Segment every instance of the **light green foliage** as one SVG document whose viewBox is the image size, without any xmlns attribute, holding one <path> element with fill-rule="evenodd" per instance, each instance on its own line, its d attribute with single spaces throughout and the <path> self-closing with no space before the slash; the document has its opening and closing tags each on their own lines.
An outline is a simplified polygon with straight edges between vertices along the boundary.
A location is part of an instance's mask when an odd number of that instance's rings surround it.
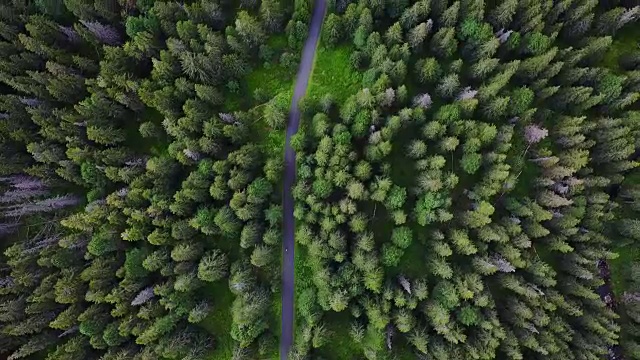
<svg viewBox="0 0 640 360">
<path fill-rule="evenodd" d="M 320 47 L 317 51 L 314 68 L 308 93 L 310 97 L 318 99 L 326 94 L 331 94 L 338 103 L 344 102 L 346 98 L 358 91 L 362 75 L 352 67 L 349 60 L 353 49 L 345 46 L 340 46 L 333 49 L 327 49 Z"/>
<path fill-rule="evenodd" d="M 393 267 L 398 265 L 403 254 L 403 250 L 396 246 L 389 244 L 384 244 L 382 248 L 382 261 L 385 266 L 389 267 Z"/>
<path fill-rule="evenodd" d="M 393 229 L 391 240 L 395 245 L 402 249 L 406 249 L 411 245 L 412 239 L 412 230 L 407 227 L 398 227 Z"/>
<path fill-rule="evenodd" d="M 437 81 L 441 74 L 441 68 L 438 62 L 435 58 L 427 58 L 423 60 L 419 60 L 416 64 L 416 72 L 419 80 L 424 83 L 433 83 Z"/>
<path fill-rule="evenodd" d="M 474 174 L 477 172 L 481 165 L 482 158 L 480 154 L 474 153 L 467 153 L 469 154 L 464 154 L 461 160 L 461 165 L 464 171 L 469 174 Z"/>
</svg>

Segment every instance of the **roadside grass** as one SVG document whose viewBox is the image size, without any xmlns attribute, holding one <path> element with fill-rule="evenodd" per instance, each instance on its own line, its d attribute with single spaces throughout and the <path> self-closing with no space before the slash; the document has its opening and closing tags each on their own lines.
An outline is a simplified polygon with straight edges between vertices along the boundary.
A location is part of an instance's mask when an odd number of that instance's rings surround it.
<svg viewBox="0 0 640 360">
<path fill-rule="evenodd" d="M 260 89 L 271 97 L 275 96 L 279 93 L 289 89 L 292 89 L 294 85 L 295 70 L 291 70 L 280 64 L 276 63 L 270 63 L 268 64 L 264 64 L 250 74 L 246 79 L 247 83 L 248 93 L 245 95 L 249 97 L 253 96 L 256 89 Z"/>
<path fill-rule="evenodd" d="M 295 70 L 288 69 L 279 63 L 280 55 L 284 53 L 288 45 L 287 39 L 285 35 L 272 36 L 266 43 L 271 48 L 274 54 L 269 63 L 264 63 L 258 67 L 255 71 L 253 71 L 247 76 L 246 81 L 249 91 L 248 96 L 253 96 L 254 91 L 259 88 L 263 90 L 271 97 L 275 96 L 280 92 L 294 87 Z"/>
<path fill-rule="evenodd" d="M 284 157 L 284 146 L 286 138 L 286 134 L 282 131 L 268 131 L 265 136 L 263 140 L 263 148 L 266 154 L 267 158 L 272 158 L 280 156 L 280 157 Z"/>
<path fill-rule="evenodd" d="M 284 155 L 286 136 L 286 130 L 273 130 L 262 117 L 259 117 L 251 124 L 253 136 L 253 142 L 260 146 L 265 159 L 270 159 L 279 158 L 284 159 Z M 277 95 L 286 98 L 287 96 L 287 101 L 290 101 L 291 91 L 288 90 Z M 278 194 L 281 198 L 282 194 L 281 193 L 283 182 L 282 184 L 282 178 L 277 187 Z M 254 110 L 258 111 L 257 106 Z M 284 115 L 288 118 L 288 114 Z"/>
<path fill-rule="evenodd" d="M 279 345 L 281 333 L 281 291 L 277 292 L 272 294 L 273 300 L 271 305 L 269 321 L 269 331 L 274 334 L 276 341 L 267 358 L 263 360 L 271 359 L 275 360 L 279 359 Z"/>
<path fill-rule="evenodd" d="M 230 334 L 232 319 L 231 308 L 235 297 L 230 290 L 226 281 L 220 281 L 206 286 L 203 290 L 213 298 L 213 311 L 198 325 L 213 335 L 214 339 L 214 348 L 207 358 L 211 360 L 228 359 L 232 359 L 235 346 L 235 341 Z M 272 294 L 273 299 L 268 318 L 269 328 L 278 341 L 280 335 L 281 295 L 280 291 Z M 267 357 L 259 360 L 278 359 L 279 340 L 272 349 Z"/>
<path fill-rule="evenodd" d="M 226 111 L 245 110 L 257 105 L 254 100 L 254 94 L 257 89 L 262 90 L 265 95 L 271 98 L 286 90 L 293 89 L 296 69 L 290 69 L 284 66 L 279 63 L 280 56 L 284 53 L 287 47 L 287 40 L 284 35 L 272 36 L 266 43 L 271 47 L 273 54 L 270 61 L 260 64 L 249 73 L 239 84 L 240 88 L 237 92 L 233 93 L 227 89 L 225 92 L 225 98 L 224 107 Z"/>
<path fill-rule="evenodd" d="M 361 87 L 362 77 L 362 73 L 353 68 L 350 63 L 350 55 L 354 50 L 353 45 L 341 45 L 334 48 L 328 48 L 321 45 L 317 50 L 315 62 L 310 81 L 308 92 L 308 96 L 312 98 L 319 99 L 326 94 L 331 94 L 337 102 L 341 104 L 351 95 L 356 94 Z"/>
<path fill-rule="evenodd" d="M 266 66 L 264 64 L 251 72 L 240 86 L 240 90 L 234 94 L 228 91 L 224 92 L 226 96 L 224 106 L 226 111 L 246 110 L 254 106 L 260 105 L 255 103 L 254 96 L 256 90 L 260 89 L 268 98 L 272 98 L 280 93 L 293 88 L 294 71 L 288 69 L 282 65 L 275 63 L 271 63 Z"/>
</svg>

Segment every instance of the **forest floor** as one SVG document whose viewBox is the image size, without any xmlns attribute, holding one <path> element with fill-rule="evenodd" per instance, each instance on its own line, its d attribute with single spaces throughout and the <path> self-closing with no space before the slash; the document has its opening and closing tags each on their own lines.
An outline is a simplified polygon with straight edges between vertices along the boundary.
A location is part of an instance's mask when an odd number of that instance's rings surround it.
<svg viewBox="0 0 640 360">
<path fill-rule="evenodd" d="M 234 346 L 234 341 L 231 336 L 230 332 L 232 321 L 230 308 L 231 309 L 234 297 L 230 290 L 227 282 L 219 282 L 210 285 L 207 289 L 210 294 L 214 294 L 215 303 L 213 305 L 213 310 L 209 315 L 200 325 L 209 332 L 216 335 L 215 349 L 210 355 L 209 359 L 231 359 Z"/>
</svg>

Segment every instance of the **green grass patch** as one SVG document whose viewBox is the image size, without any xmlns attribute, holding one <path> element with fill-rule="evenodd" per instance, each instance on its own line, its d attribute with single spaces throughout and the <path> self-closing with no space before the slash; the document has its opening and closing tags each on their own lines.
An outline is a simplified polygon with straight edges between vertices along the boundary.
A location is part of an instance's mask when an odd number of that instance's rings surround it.
<svg viewBox="0 0 640 360">
<path fill-rule="evenodd" d="M 246 80 L 248 93 L 244 96 L 252 97 L 256 89 L 260 89 L 266 93 L 270 97 L 276 96 L 279 93 L 293 88 L 295 72 L 279 64 L 275 64 L 271 63 L 271 64 L 261 66 L 250 74 L 248 76 Z"/>
<path fill-rule="evenodd" d="M 610 69 L 615 72 L 622 72 L 619 62 L 620 57 L 637 49 L 638 49 L 638 31 L 640 28 L 636 25 L 632 25 L 625 27 L 616 33 L 612 44 L 602 58 L 601 65 Z"/>
<path fill-rule="evenodd" d="M 208 358 L 212 360 L 217 359 L 231 359 L 235 345 L 233 339 L 230 334 L 232 320 L 231 309 L 232 304 L 235 297 L 224 280 L 210 285 L 206 287 L 206 292 L 211 295 L 213 302 L 213 311 L 199 325 L 212 334 L 214 339 L 214 350 Z"/>
<path fill-rule="evenodd" d="M 419 278 L 429 274 L 426 264 L 426 259 L 427 247 L 420 240 L 416 238 L 417 233 L 416 230 L 426 231 L 417 225 L 412 227 L 414 232 L 414 239 L 410 246 L 404 250 L 404 253 L 400 260 L 400 263 L 395 267 L 386 269 L 387 275 L 397 276 L 401 274 L 411 278 Z"/>
<path fill-rule="evenodd" d="M 264 95 L 271 98 L 282 92 L 293 88 L 296 71 L 279 64 L 280 56 L 286 51 L 288 44 L 287 39 L 284 35 L 272 36 L 266 43 L 271 49 L 273 54 L 268 62 L 264 62 L 255 68 L 239 83 L 240 87 L 238 91 L 233 93 L 227 89 L 225 92 L 225 100 L 224 107 L 226 111 L 233 111 L 250 108 L 257 105 L 254 100 L 254 94 L 257 89 L 261 89 Z"/>
<path fill-rule="evenodd" d="M 281 292 L 279 291 L 271 295 L 273 299 L 268 320 L 269 324 L 269 329 L 268 331 L 275 335 L 276 342 L 272 345 L 274 345 L 270 350 L 268 356 L 263 360 L 271 359 L 275 360 L 279 359 L 279 347 L 281 332 Z"/>
<path fill-rule="evenodd" d="M 263 115 L 264 108 L 268 102 L 266 102 L 251 109 L 261 114 L 257 116 L 253 125 L 254 129 L 252 133 L 256 134 L 254 141 L 262 145 L 265 154 L 267 158 L 271 158 L 284 157 L 284 152 L 286 136 L 286 129 L 279 130 L 271 128 L 264 118 Z M 287 89 L 280 92 L 271 99 L 270 101 L 284 102 L 287 110 L 284 113 L 285 121 L 288 121 L 288 111 L 291 101 L 293 90 L 291 89 Z"/>
<path fill-rule="evenodd" d="M 354 50 L 353 46 L 347 45 L 341 45 L 334 48 L 319 47 L 317 53 L 308 91 L 309 96 L 313 98 L 319 98 L 328 93 L 332 95 L 338 103 L 342 103 L 351 95 L 356 93 L 361 88 L 362 74 L 353 68 L 350 63 L 350 55 Z"/>
<path fill-rule="evenodd" d="M 319 349 L 318 353 L 323 359 L 338 360 L 364 360 L 365 358 L 362 345 L 354 341 L 350 334 L 351 324 L 351 317 L 349 311 L 337 312 L 331 311 L 324 314 L 324 319 L 329 332 L 329 339 L 325 345 Z M 401 334 L 396 334 L 392 342 L 392 358 L 399 360 L 413 360 L 417 358 L 411 351 L 411 347 Z"/>
<path fill-rule="evenodd" d="M 633 290 L 629 289 L 630 277 L 630 266 L 634 263 L 640 262 L 640 248 L 629 245 L 629 246 L 620 247 L 613 250 L 620 256 L 616 259 L 609 261 L 611 273 L 611 279 L 614 293 L 618 298 L 627 290 Z"/>
<path fill-rule="evenodd" d="M 279 64 L 279 59 L 282 53 L 286 50 L 288 43 L 287 38 L 283 35 L 279 35 L 270 38 L 266 43 L 272 50 L 274 55 L 269 63 L 265 63 L 247 76 L 246 80 L 247 84 L 248 96 L 253 96 L 253 92 L 257 89 L 262 89 L 270 97 L 276 96 L 280 92 L 293 88 L 295 76 L 295 72 Z"/>
<path fill-rule="evenodd" d="M 319 355 L 326 359 L 340 360 L 349 359 L 349 360 L 364 359 L 363 350 L 360 344 L 356 343 L 349 334 L 351 326 L 349 311 L 338 312 L 330 311 L 325 313 L 323 317 L 329 332 L 329 338 L 325 345 L 319 349 Z"/>
<path fill-rule="evenodd" d="M 225 110 L 230 111 L 245 109 L 245 110 L 257 105 L 254 99 L 255 90 L 259 89 L 266 97 L 271 98 L 279 94 L 288 90 L 292 90 L 294 85 L 294 76 L 295 72 L 277 63 L 269 63 L 261 66 L 251 72 L 240 86 L 239 92 L 234 94 L 227 91 L 224 106 Z"/>
</svg>

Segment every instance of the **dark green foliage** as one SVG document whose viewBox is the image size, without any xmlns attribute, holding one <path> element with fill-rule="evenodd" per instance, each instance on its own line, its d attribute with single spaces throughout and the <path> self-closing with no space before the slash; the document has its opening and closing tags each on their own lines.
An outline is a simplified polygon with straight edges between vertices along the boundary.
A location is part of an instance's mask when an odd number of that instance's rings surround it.
<svg viewBox="0 0 640 360">
<path fill-rule="evenodd" d="M 637 244 L 640 237 L 634 155 L 638 142 L 638 60 L 634 54 L 638 9 L 589 1 L 371 1 L 329 1 L 308 98 L 301 101 L 301 129 L 290 141 L 297 154 L 297 182 L 292 189 L 296 222 L 296 334 L 292 358 L 335 359 L 599 359 L 620 347 L 628 359 L 638 353 Z M 4 247 L 0 269 L 0 353 L 11 359 L 265 359 L 275 357 L 278 319 L 283 208 L 284 141 L 295 74 L 312 15 L 313 1 L 130 1 L 8 1 L 0 5 L 0 134 Z M 613 287 L 605 297 L 602 292 L 600 278 Z"/>
<path fill-rule="evenodd" d="M 595 261 L 609 257 L 618 236 L 631 243 L 636 238 L 632 219 L 618 221 L 606 187 L 626 180 L 624 172 L 635 167 L 628 159 L 636 142 L 637 124 L 624 123 L 636 97 L 621 79 L 631 73 L 604 68 L 599 61 L 612 42 L 609 35 L 636 18 L 638 9 L 601 12 L 594 3 L 507 1 L 497 4 L 471 0 L 458 2 L 418 1 L 401 11 L 379 2 L 351 4 L 332 14 L 324 31 L 325 44 L 340 47 L 343 40 L 356 46 L 350 57 L 353 66 L 362 72 L 362 90 L 354 89 L 337 108 L 320 104 L 306 114 L 296 148 L 299 156 L 294 215 L 301 224 L 295 235 L 315 280 L 299 291 L 306 295 L 298 300 L 345 314 L 352 326 L 353 341 L 342 344 L 336 335 L 330 344 L 316 349 L 315 327 L 341 332 L 345 325 L 334 320 L 330 311 L 318 318 L 300 314 L 298 326 L 306 330 L 297 353 L 332 358 L 343 352 L 367 357 L 428 358 L 587 358 L 606 353 L 616 341 L 617 325 L 595 329 L 586 322 L 612 318 L 612 310 L 597 303 Z M 572 314 L 593 313 L 591 320 L 576 321 Z M 568 309 L 556 311 L 543 304 L 552 300 L 554 309 Z"/>
</svg>

